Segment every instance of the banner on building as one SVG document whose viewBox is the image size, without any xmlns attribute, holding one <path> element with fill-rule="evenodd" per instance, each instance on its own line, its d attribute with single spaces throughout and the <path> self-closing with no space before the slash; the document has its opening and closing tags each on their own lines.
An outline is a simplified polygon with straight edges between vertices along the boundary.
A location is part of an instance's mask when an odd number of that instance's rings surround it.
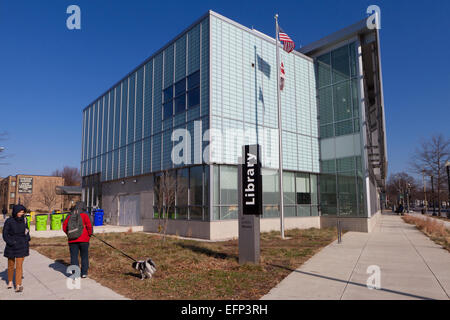
<svg viewBox="0 0 450 320">
<path fill-rule="evenodd" d="M 21 177 L 20 179 L 19 177 L 18 189 L 18 193 L 26 193 L 30 194 L 32 193 L 33 185 L 33 178 L 31 177 Z"/>
</svg>

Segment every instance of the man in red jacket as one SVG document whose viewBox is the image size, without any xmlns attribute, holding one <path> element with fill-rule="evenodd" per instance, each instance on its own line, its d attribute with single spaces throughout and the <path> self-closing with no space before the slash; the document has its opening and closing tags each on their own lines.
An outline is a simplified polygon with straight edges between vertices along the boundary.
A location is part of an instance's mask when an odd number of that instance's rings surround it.
<svg viewBox="0 0 450 320">
<path fill-rule="evenodd" d="M 80 214 L 82 219 L 83 225 L 83 231 L 80 237 L 76 239 L 68 241 L 69 245 L 71 260 L 71 265 L 79 266 L 79 262 L 78 255 L 81 254 L 81 277 L 86 278 L 88 273 L 89 263 L 88 253 L 89 245 L 90 238 L 93 232 L 92 225 L 88 214 L 86 213 L 87 209 L 83 202 L 78 202 L 72 210 L 71 215 Z M 68 233 L 67 227 L 70 215 L 68 215 L 63 224 L 63 229 L 66 234 Z"/>
</svg>

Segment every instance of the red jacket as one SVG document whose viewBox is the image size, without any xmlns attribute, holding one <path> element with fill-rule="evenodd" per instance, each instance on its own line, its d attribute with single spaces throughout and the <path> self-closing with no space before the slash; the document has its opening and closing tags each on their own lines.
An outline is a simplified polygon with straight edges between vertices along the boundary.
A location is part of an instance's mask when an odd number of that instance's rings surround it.
<svg viewBox="0 0 450 320">
<path fill-rule="evenodd" d="M 85 213 L 81 213 L 81 215 L 84 227 L 82 235 L 78 238 L 74 240 L 69 240 L 69 243 L 90 242 L 90 236 L 92 235 L 93 231 L 91 222 L 89 216 Z M 67 235 L 67 226 L 69 217 L 68 215 L 63 224 L 63 230 Z"/>
</svg>

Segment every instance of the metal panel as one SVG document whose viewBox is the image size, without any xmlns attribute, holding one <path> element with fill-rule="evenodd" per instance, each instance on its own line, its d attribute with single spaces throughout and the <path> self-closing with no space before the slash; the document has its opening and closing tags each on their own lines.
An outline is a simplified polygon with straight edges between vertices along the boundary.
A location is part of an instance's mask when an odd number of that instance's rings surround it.
<svg viewBox="0 0 450 320">
<path fill-rule="evenodd" d="M 134 194 L 132 195 L 124 195 L 119 197 L 119 225 L 124 226 L 136 226 L 141 224 L 140 209 L 140 194 Z"/>
</svg>

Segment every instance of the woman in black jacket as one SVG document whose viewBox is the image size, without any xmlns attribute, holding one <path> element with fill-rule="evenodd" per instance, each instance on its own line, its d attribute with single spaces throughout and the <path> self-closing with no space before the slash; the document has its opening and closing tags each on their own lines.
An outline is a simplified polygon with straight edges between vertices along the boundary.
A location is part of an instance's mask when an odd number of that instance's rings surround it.
<svg viewBox="0 0 450 320">
<path fill-rule="evenodd" d="M 8 260 L 8 289 L 13 287 L 14 266 L 16 270 L 15 284 L 16 282 L 16 292 L 22 292 L 23 290 L 22 282 L 23 264 L 24 258 L 29 255 L 29 247 L 30 235 L 24 219 L 24 215 L 26 211 L 25 207 L 21 205 L 14 205 L 12 213 L 12 217 L 8 218 L 4 224 L 3 231 L 3 238 L 6 243 L 6 246 L 4 251 L 4 255 Z"/>
</svg>

